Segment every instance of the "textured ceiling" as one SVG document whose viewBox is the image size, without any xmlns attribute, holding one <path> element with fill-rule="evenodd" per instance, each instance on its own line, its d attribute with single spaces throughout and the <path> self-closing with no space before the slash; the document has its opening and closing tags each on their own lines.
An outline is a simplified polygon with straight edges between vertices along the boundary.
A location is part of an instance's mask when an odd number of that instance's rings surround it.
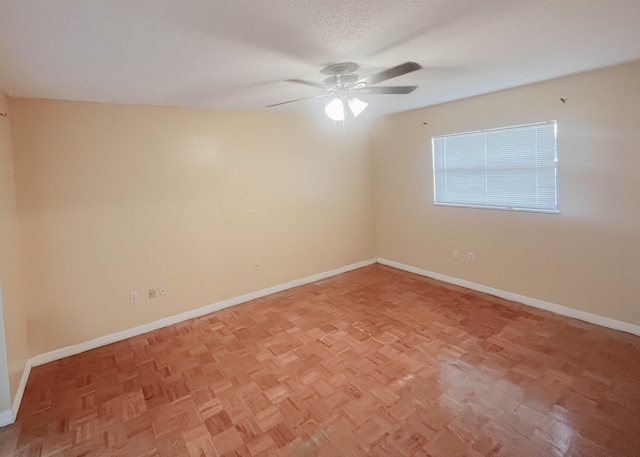
<svg viewBox="0 0 640 457">
<path fill-rule="evenodd" d="M 370 116 L 392 113 L 633 60 L 640 59 L 640 0 L 316 0 L 199 0 L 0 0 L 0 89 L 9 96 L 219 109 L 264 110 L 275 112 L 311 113 L 321 111 L 323 101 L 311 100 L 265 109 L 265 105 L 321 93 L 316 89 L 284 81 L 290 77 L 320 82 L 325 76 L 318 73 L 325 65 L 348 60 L 360 64 L 361 77 L 410 60 L 420 63 L 424 69 L 379 85 L 419 84 L 418 90 L 408 95 L 361 96 L 371 104 L 365 113 Z"/>
</svg>

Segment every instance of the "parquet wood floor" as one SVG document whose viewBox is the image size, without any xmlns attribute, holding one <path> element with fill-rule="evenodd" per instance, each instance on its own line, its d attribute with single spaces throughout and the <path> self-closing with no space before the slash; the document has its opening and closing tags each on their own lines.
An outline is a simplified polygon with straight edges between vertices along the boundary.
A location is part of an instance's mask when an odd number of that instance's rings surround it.
<svg viewBox="0 0 640 457">
<path fill-rule="evenodd" d="M 163 456 L 443 456 L 640 456 L 640 338 L 382 266 L 373 265 L 34 368 L 31 373 L 17 423 L 0 430 L 0 454 L 6 456 Z"/>
</svg>

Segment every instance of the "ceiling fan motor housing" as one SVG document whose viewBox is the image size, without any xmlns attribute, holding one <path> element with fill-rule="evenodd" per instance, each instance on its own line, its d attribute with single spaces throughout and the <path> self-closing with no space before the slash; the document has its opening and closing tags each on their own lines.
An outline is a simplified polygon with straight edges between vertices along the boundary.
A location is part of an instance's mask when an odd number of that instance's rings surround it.
<svg viewBox="0 0 640 457">
<path fill-rule="evenodd" d="M 336 74 L 324 80 L 324 84 L 333 89 L 342 90 L 347 89 L 354 88 L 359 79 L 359 75 L 355 74 Z"/>
</svg>

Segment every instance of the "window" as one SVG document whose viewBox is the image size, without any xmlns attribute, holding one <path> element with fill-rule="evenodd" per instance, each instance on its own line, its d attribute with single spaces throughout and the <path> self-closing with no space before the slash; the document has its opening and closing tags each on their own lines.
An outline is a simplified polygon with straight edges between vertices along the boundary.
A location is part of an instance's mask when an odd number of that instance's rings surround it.
<svg viewBox="0 0 640 457">
<path fill-rule="evenodd" d="M 545 212 L 558 212 L 557 147 L 557 121 L 547 122 L 457 134 L 437 136 L 432 138 L 434 185 L 434 204 L 445 205 Z"/>
</svg>

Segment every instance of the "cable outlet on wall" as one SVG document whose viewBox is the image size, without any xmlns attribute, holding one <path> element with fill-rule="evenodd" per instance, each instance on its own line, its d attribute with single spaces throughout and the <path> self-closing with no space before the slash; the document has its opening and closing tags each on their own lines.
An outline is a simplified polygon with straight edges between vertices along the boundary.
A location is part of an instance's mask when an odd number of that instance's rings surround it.
<svg viewBox="0 0 640 457">
<path fill-rule="evenodd" d="M 254 265 L 253 267 L 254 271 L 258 271 L 260 270 L 260 266 L 258 261 L 256 261 L 258 260 L 254 261 Z"/>
<path fill-rule="evenodd" d="M 474 260 L 474 253 L 472 252 L 468 252 L 467 259 L 469 262 L 473 262 Z"/>
<path fill-rule="evenodd" d="M 459 251 L 458 249 L 454 249 L 453 252 L 453 258 L 457 260 L 459 257 Z"/>
<path fill-rule="evenodd" d="M 156 290 L 154 289 L 150 289 L 149 288 L 148 293 L 150 299 L 155 299 L 156 297 Z"/>
<path fill-rule="evenodd" d="M 138 300 L 138 295 L 137 291 L 132 291 L 129 293 L 130 303 L 131 304 L 136 303 Z"/>
<path fill-rule="evenodd" d="M 160 286 L 158 289 L 159 292 L 161 296 L 163 296 L 167 295 L 167 288 L 164 286 Z"/>
</svg>

